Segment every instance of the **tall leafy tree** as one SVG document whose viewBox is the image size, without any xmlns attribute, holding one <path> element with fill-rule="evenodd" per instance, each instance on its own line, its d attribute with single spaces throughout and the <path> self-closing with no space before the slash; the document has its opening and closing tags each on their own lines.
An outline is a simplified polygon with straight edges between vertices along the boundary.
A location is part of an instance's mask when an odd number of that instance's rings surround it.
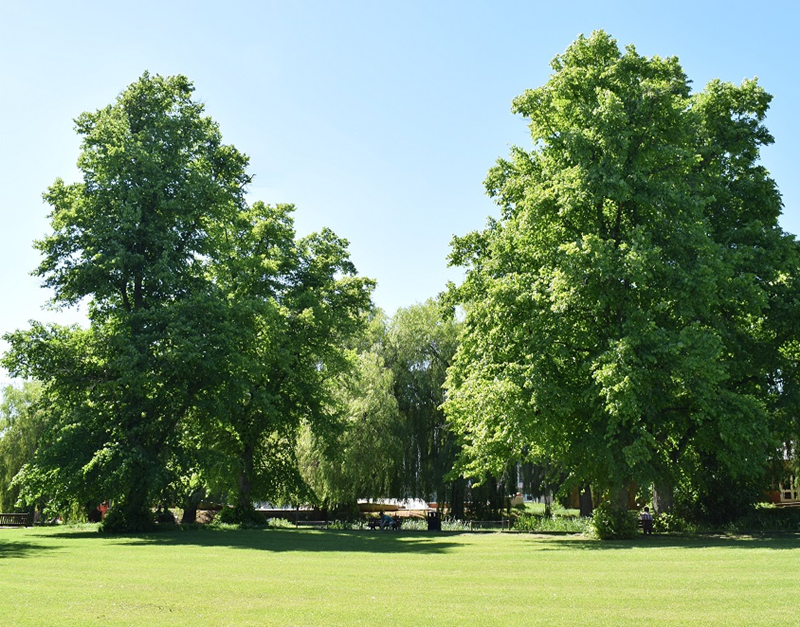
<svg viewBox="0 0 800 627">
<path fill-rule="evenodd" d="M 253 500 L 283 500 L 303 495 L 304 484 L 300 475 L 295 454 L 298 435 L 303 426 L 324 437 L 338 421 L 341 404 L 336 387 L 354 365 L 346 349 L 363 326 L 364 312 L 370 308 L 374 281 L 358 276 L 347 251 L 348 243 L 328 229 L 297 239 L 294 231 L 291 205 L 270 206 L 258 201 L 245 214 L 236 231 L 229 232 L 230 255 L 212 267 L 217 287 L 225 292 L 227 305 L 216 339 L 222 359 L 216 363 L 216 382 L 204 393 L 202 407 L 215 448 L 227 452 L 234 484 L 228 487 L 234 497 L 233 520 L 246 521 L 253 516 Z"/>
<path fill-rule="evenodd" d="M 593 481 L 623 506 L 629 483 L 655 483 L 666 496 L 685 474 L 698 473 L 711 462 L 735 482 L 760 477 L 778 447 L 780 412 L 786 410 L 795 365 L 787 350 L 796 344 L 797 245 L 777 224 L 781 201 L 775 184 L 757 163 L 760 146 L 772 141 L 762 124 L 770 97 L 752 80 L 737 86 L 716 82 L 694 96 L 677 58 L 641 57 L 631 45 L 623 51 L 601 30 L 579 39 L 553 61 L 549 82 L 516 98 L 512 109 L 529 119 L 533 149 L 515 148 L 491 170 L 485 184 L 502 213 L 483 230 L 454 240 L 450 263 L 468 269 L 464 284 L 449 291 L 453 303 L 462 303 L 467 314 L 462 341 L 448 376 L 445 411 L 465 442 L 461 463 L 466 474 L 498 470 L 515 457 L 553 462 L 576 482 Z"/>
<path fill-rule="evenodd" d="M 109 106 L 77 117 L 76 130 L 83 140 L 78 164 L 84 180 L 70 184 L 58 179 L 44 196 L 51 207 L 52 233 L 36 243 L 44 258 L 36 273 L 54 293 L 53 304 L 67 307 L 87 300 L 91 327 L 87 330 L 36 326 L 8 336 L 12 347 L 4 363 L 14 374 L 34 376 L 43 382 L 45 395 L 58 410 L 52 437 L 59 444 L 53 450 L 75 450 L 73 483 L 94 476 L 101 477 L 106 497 L 115 499 L 108 526 L 134 530 L 150 525 L 149 505 L 163 482 L 163 470 L 179 424 L 212 374 L 214 346 L 211 330 L 225 311 L 207 268 L 228 250 L 224 237 L 244 209 L 247 157 L 223 143 L 217 124 L 203 113 L 203 105 L 193 99 L 193 86 L 184 76 L 164 77 L 145 74 Z M 28 470 L 32 486 L 59 471 L 50 451 L 43 451 Z"/>
</svg>

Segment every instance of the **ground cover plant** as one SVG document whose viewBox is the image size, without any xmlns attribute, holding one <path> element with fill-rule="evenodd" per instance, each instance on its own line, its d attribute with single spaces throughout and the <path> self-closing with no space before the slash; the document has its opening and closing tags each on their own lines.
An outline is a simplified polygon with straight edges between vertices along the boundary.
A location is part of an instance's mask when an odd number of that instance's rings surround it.
<svg viewBox="0 0 800 627">
<path fill-rule="evenodd" d="M 800 534 L 766 536 L 650 537 L 623 542 L 598 542 L 584 537 L 497 533 L 441 533 L 361 531 L 195 529 L 126 536 L 99 535 L 93 527 L 0 529 L 0 624 L 33 625 L 136 625 L 186 622 L 220 625 L 463 624 L 615 624 L 648 621 L 678 624 L 789 624 L 797 619 L 796 608 L 780 601 L 780 591 L 800 589 Z"/>
</svg>

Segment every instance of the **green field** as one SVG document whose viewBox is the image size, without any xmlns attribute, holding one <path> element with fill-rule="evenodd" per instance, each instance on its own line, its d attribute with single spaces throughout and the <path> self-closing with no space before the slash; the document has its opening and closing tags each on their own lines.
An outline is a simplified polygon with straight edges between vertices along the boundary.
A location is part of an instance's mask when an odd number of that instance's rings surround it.
<svg viewBox="0 0 800 627">
<path fill-rule="evenodd" d="M 524 534 L 290 530 L 178 530 L 131 537 L 106 536 L 85 528 L 0 529 L 0 625 L 340 625 L 353 624 L 392 625 L 629 624 L 651 621 L 655 624 L 732 625 L 800 625 L 800 534 L 765 537 L 649 537 L 627 542 L 603 542 L 572 536 L 537 536 Z"/>
</svg>

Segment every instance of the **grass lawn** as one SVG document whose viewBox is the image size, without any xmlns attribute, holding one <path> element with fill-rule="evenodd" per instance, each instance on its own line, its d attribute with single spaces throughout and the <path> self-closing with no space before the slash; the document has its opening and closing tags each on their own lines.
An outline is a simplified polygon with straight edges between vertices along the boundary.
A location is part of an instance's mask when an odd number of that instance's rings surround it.
<svg viewBox="0 0 800 627">
<path fill-rule="evenodd" d="M 683 538 L 656 536 L 625 542 L 603 542 L 568 536 L 545 537 L 524 534 L 290 530 L 177 530 L 131 537 L 104 536 L 87 528 L 0 529 L 0 625 L 337 625 L 354 624 L 389 625 L 630 624 L 634 623 L 712 625 L 800 625 L 797 595 L 800 585 L 800 536 Z"/>
</svg>

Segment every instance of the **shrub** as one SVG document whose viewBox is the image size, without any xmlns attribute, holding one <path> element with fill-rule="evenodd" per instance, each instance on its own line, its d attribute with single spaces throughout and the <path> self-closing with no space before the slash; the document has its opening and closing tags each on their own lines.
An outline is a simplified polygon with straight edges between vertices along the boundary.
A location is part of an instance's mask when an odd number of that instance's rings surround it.
<svg viewBox="0 0 800 627">
<path fill-rule="evenodd" d="M 168 509 L 163 510 L 159 510 L 156 514 L 155 518 L 157 523 L 162 524 L 176 524 L 176 519 L 174 513 Z"/>
<path fill-rule="evenodd" d="M 592 521 L 592 527 L 597 537 L 603 540 L 616 539 L 630 539 L 636 537 L 638 530 L 637 514 L 628 510 L 616 508 L 608 503 L 603 503 L 594 510 Z"/>
<path fill-rule="evenodd" d="M 473 529 L 468 521 L 461 520 L 455 519 L 442 519 L 441 524 L 441 531 L 457 531 L 459 532 L 470 531 Z"/>
<path fill-rule="evenodd" d="M 800 509 L 788 508 L 784 509 L 766 506 L 768 507 L 760 507 L 748 512 L 730 525 L 733 531 L 741 532 L 756 531 L 770 532 L 781 531 L 800 531 Z"/>
<path fill-rule="evenodd" d="M 679 516 L 669 513 L 662 513 L 664 514 L 659 514 L 654 517 L 653 526 L 654 532 L 663 533 L 681 533 L 692 530 L 692 527 L 689 523 Z"/>
<path fill-rule="evenodd" d="M 427 521 L 422 518 L 412 517 L 408 517 L 403 520 L 401 529 L 408 531 L 427 531 Z"/>
<path fill-rule="evenodd" d="M 269 518 L 268 525 L 271 528 L 279 528 L 283 529 L 294 528 L 295 526 L 292 522 L 284 518 L 278 517 Z"/>
<path fill-rule="evenodd" d="M 109 510 L 100 527 L 100 531 L 108 533 L 135 533 L 153 531 L 156 527 L 152 513 L 145 511 L 141 511 L 130 509 L 114 508 Z"/>
<path fill-rule="evenodd" d="M 227 507 L 223 507 L 214 519 L 214 523 L 218 523 L 228 525 L 232 524 L 247 527 L 251 527 L 262 528 L 266 526 L 266 518 L 261 514 L 250 508 Z"/>
</svg>

